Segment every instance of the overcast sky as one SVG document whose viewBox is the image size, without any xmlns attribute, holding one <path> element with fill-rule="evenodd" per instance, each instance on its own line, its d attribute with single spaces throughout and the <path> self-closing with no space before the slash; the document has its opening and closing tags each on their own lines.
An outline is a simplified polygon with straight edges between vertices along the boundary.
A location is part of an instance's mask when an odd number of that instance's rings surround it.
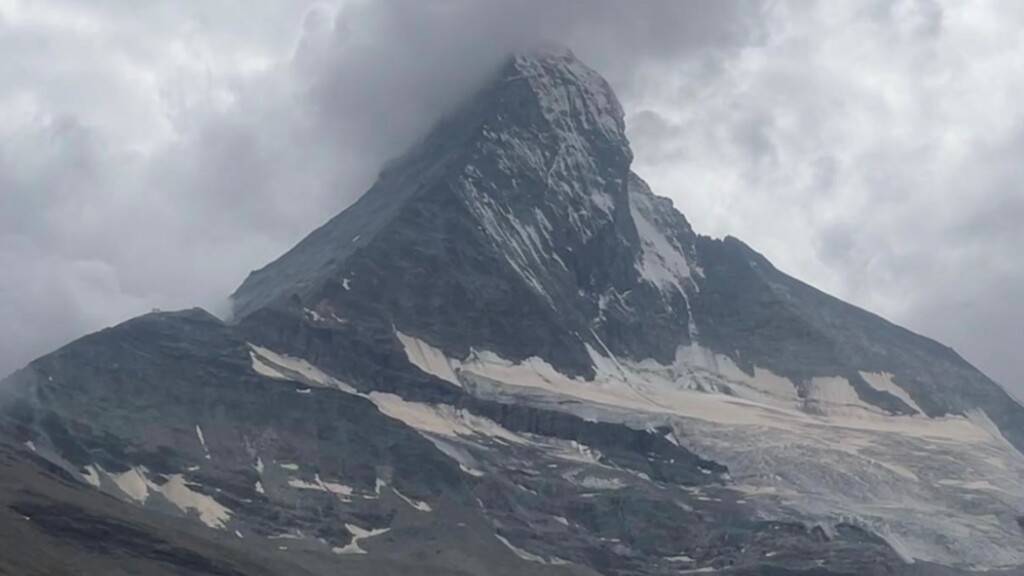
<svg viewBox="0 0 1024 576">
<path fill-rule="evenodd" d="M 469 89 L 508 51 L 550 40 L 567 45 L 611 80 L 624 103 L 638 171 L 660 195 L 670 196 L 702 234 L 738 236 L 798 278 L 948 344 L 1005 385 L 1022 392 L 1024 325 L 1024 227 L 1024 2 L 908 0 L 884 2 L 524 0 L 395 0 L 318 2 L 273 0 L 0 0 L 0 367 L 3 374 L 77 336 L 152 309 L 199 305 L 223 314 L 227 296 L 252 268 L 259 268 L 360 195 L 383 162 L 398 153 Z"/>
</svg>

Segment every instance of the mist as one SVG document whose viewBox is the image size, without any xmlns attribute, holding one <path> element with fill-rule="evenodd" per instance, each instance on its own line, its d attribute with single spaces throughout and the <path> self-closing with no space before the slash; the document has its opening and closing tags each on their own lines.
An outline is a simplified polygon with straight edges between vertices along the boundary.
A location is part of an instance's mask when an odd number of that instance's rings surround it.
<svg viewBox="0 0 1024 576">
<path fill-rule="evenodd" d="M 0 287 L 0 364 L 4 374 L 78 336 L 147 311 L 199 306 L 225 315 L 228 296 L 250 271 L 266 264 L 367 190 L 383 163 L 399 154 L 484 81 L 508 53 L 550 43 L 565 45 L 610 80 L 624 104 L 638 172 L 706 234 L 740 236 L 781 268 L 836 295 L 950 344 L 1006 386 L 1018 386 L 1024 308 L 1014 296 L 1024 291 L 1024 268 L 1015 254 L 1024 207 L 1019 160 L 1024 149 L 1024 114 L 1016 104 L 1024 63 L 1024 41 L 1014 32 L 1024 20 L 1020 7 L 982 3 L 960 10 L 955 3 L 910 0 L 841 6 L 834 3 L 730 1 L 502 1 L 248 2 L 242 18 L 230 3 L 155 1 L 148 3 L 0 2 Z"/>
</svg>

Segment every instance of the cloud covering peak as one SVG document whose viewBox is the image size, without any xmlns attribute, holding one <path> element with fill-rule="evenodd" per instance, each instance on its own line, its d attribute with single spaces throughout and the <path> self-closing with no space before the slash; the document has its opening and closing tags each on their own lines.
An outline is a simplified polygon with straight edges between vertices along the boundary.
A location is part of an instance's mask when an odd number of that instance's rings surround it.
<svg viewBox="0 0 1024 576">
<path fill-rule="evenodd" d="M 910 0 L 851 5 L 736 0 L 619 2 L 614 0 L 269 2 L 246 2 L 244 18 L 231 3 L 158 1 L 144 3 L 0 0 L 0 270 L 0 323 L 17 329 L 0 331 L 0 372 L 7 372 L 73 337 L 151 309 L 201 305 L 220 312 L 237 283 L 357 198 L 388 159 L 399 154 L 479 84 L 507 53 L 552 41 L 566 45 L 610 80 L 624 104 L 638 170 L 659 194 L 671 196 L 702 233 L 739 235 L 790 273 L 953 345 L 1007 385 L 1023 367 L 1011 347 L 1020 341 L 1024 310 L 1012 297 L 1024 290 L 1024 270 L 1013 251 L 1021 242 L 1020 158 L 1024 115 L 1015 104 L 1023 80 L 1024 42 L 1014 31 L 1024 20 L 1022 11 L 1007 5 Z"/>
</svg>

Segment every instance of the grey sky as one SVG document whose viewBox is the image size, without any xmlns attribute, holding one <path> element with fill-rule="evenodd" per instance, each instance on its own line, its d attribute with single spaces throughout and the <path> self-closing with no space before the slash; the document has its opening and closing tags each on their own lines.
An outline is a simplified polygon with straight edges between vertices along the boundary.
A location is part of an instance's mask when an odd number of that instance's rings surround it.
<svg viewBox="0 0 1024 576">
<path fill-rule="evenodd" d="M 0 372 L 6 372 L 77 336 L 147 310 L 202 305 L 217 312 L 246 273 L 272 259 L 363 192 L 384 160 L 395 155 L 472 87 L 505 51 L 545 41 L 565 43 L 612 81 L 624 102 L 638 170 L 658 193 L 671 197 L 702 233 L 740 236 L 789 272 L 830 292 L 952 345 L 998 380 L 1023 390 L 1016 346 L 1024 340 L 1024 265 L 1017 256 L 1024 210 L 1024 109 L 1016 104 L 1024 88 L 1024 6 L 1016 2 L 857 2 L 534 0 L 251 1 L 247 2 L 0 0 L 0 271 Z"/>
</svg>

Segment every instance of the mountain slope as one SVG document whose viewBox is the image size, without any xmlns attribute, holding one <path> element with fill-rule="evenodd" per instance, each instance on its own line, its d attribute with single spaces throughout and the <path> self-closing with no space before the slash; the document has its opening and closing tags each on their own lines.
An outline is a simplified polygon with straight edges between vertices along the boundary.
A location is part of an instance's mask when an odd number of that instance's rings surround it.
<svg viewBox="0 0 1024 576">
<path fill-rule="evenodd" d="M 1024 410 L 1007 392 L 949 348 L 832 297 L 778 271 L 765 258 L 734 238 L 719 241 L 702 238 L 699 244 L 702 262 L 708 262 L 708 282 L 702 286 L 707 297 L 697 300 L 704 309 L 695 314 L 707 346 L 730 355 L 748 367 L 757 365 L 798 380 L 827 375 L 847 377 L 861 399 L 895 414 L 919 414 L 935 417 L 983 410 L 1018 451 L 1024 447 Z M 890 394 L 869 383 L 862 373 L 886 374 L 905 394 Z"/>
<path fill-rule="evenodd" d="M 633 174 L 620 106 L 606 82 L 566 51 L 514 56 L 497 71 L 492 81 L 385 171 L 365 196 L 238 287 L 231 324 L 198 310 L 147 315 L 79 340 L 37 361 L 0 383 L 0 436 L 19 449 L 19 467 L 51 466 L 75 499 L 109 495 L 131 505 L 142 531 L 163 531 L 147 523 L 176 518 L 192 538 L 231 550 L 260 550 L 268 573 L 400 572 L 438 573 L 655 575 L 714 571 L 725 574 L 953 574 L 1024 567 L 1019 511 L 1024 509 L 1024 409 L 953 351 L 789 278 L 739 240 L 699 237 L 680 213 Z M 10 517 L 17 519 L 24 483 L 14 481 L 3 490 Z"/>
<path fill-rule="evenodd" d="M 663 294 L 641 281 L 634 267 L 641 257 L 641 245 L 628 200 L 630 151 L 623 133 L 622 111 L 606 82 L 566 53 L 537 58 L 517 57 L 502 68 L 493 84 L 468 103 L 462 112 L 446 120 L 402 161 L 393 164 L 362 199 L 266 268 L 253 273 L 234 295 L 237 317 L 246 317 L 262 305 L 285 306 L 296 296 L 309 308 L 386 318 L 408 331 L 429 335 L 447 350 L 463 356 L 471 346 L 484 346 L 516 360 L 539 354 L 572 373 L 592 374 L 585 346 L 616 351 L 656 351 L 659 358 L 670 358 L 677 340 L 685 339 L 688 316 L 683 293 Z M 605 300 L 636 291 L 621 304 L 641 310 L 648 322 L 643 328 L 621 315 L 604 316 L 602 326 L 593 327 Z"/>
</svg>

